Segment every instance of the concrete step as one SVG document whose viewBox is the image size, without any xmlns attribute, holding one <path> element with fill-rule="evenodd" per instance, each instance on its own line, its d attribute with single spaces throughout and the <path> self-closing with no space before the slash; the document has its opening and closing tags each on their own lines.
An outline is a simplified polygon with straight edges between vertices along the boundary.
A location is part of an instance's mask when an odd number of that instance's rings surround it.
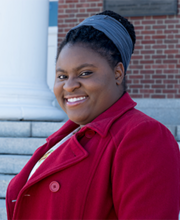
<svg viewBox="0 0 180 220">
<path fill-rule="evenodd" d="M 0 198 L 5 198 L 6 194 L 7 187 L 9 183 L 11 180 L 15 175 L 6 175 L 0 174 Z"/>
<path fill-rule="evenodd" d="M 28 161 L 29 160 L 31 156 L 27 156 L 13 155 L 0 155 L 0 174 L 18 174 Z"/>
<path fill-rule="evenodd" d="M 0 154 L 15 154 L 28 155 L 32 155 L 37 148 L 41 146 L 46 142 L 45 138 L 24 138 L 0 137 Z"/>
<path fill-rule="evenodd" d="M 7 220 L 6 207 L 5 203 L 5 199 L 0 199 L 0 220 Z"/>
<path fill-rule="evenodd" d="M 47 137 L 49 136 L 56 131 L 65 124 L 63 123 L 65 122 L 36 122 L 28 121 L 30 122 L 18 121 L 0 121 L 0 137 Z"/>
</svg>

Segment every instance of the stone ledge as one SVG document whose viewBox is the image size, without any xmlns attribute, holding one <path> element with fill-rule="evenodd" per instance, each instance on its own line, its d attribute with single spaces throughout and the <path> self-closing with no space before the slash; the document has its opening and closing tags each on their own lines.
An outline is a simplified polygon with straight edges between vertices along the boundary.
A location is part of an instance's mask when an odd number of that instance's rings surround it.
<svg viewBox="0 0 180 220">
<path fill-rule="evenodd" d="M 22 138 L 4 137 L 0 137 L 0 154 L 11 154 L 32 155 L 36 149 L 46 143 L 46 142 L 45 138 Z"/>
<path fill-rule="evenodd" d="M 18 174 L 22 169 L 28 161 L 30 158 L 30 156 L 25 156 L 9 155 L 0 155 L 0 173 L 3 174 Z"/>
<path fill-rule="evenodd" d="M 140 99 L 141 98 L 137 98 L 133 100 L 138 103 L 137 104 L 136 108 L 153 118 L 159 121 L 165 125 L 180 125 L 180 113 L 179 115 L 180 109 L 180 99 L 150 99 L 146 98 Z"/>
<path fill-rule="evenodd" d="M 64 124 L 64 122 L 56 122 L 58 123 L 50 122 L 32 122 L 32 137 L 47 137 L 54 133 L 56 131 L 60 129 Z"/>
<path fill-rule="evenodd" d="M 31 123 L 29 122 L 12 121 L 11 121 L 0 121 L 0 137 L 30 137 L 31 133 Z"/>
<path fill-rule="evenodd" d="M 37 122 L 31 121 L 27 122 L 17 121 L 0 121 L 0 137 L 47 137 L 54 133 L 56 131 L 61 127 L 63 126 L 64 122 Z"/>
<path fill-rule="evenodd" d="M 1 198 L 5 198 L 6 194 L 7 187 L 9 183 L 14 176 L 15 175 L 4 175 L 0 174 L 0 196 Z"/>
<path fill-rule="evenodd" d="M 180 125 L 178 125 L 177 128 L 177 134 L 176 138 L 179 142 L 180 140 Z"/>
<path fill-rule="evenodd" d="M 0 199 L 0 220 L 7 220 L 7 216 L 6 209 L 5 200 L 4 199 Z"/>
</svg>

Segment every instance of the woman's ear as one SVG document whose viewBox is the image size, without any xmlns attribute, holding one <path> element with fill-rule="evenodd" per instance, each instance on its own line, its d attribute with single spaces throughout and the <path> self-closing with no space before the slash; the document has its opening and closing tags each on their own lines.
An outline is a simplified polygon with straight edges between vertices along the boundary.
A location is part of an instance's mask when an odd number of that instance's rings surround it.
<svg viewBox="0 0 180 220">
<path fill-rule="evenodd" d="M 123 62 L 120 62 L 116 65 L 115 70 L 115 75 L 116 85 L 120 85 L 123 81 L 124 77 L 124 67 L 122 63 Z"/>
</svg>

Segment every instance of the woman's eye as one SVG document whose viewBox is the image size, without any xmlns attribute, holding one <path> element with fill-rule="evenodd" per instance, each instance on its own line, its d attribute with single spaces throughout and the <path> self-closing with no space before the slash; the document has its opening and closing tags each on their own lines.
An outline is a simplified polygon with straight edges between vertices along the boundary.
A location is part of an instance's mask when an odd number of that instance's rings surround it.
<svg viewBox="0 0 180 220">
<path fill-rule="evenodd" d="M 82 73 L 81 72 L 80 76 L 86 76 L 92 74 L 92 72 L 91 71 L 87 71 Z"/>
<path fill-rule="evenodd" d="M 59 75 L 58 78 L 61 79 L 66 79 L 68 77 L 64 75 Z"/>
</svg>

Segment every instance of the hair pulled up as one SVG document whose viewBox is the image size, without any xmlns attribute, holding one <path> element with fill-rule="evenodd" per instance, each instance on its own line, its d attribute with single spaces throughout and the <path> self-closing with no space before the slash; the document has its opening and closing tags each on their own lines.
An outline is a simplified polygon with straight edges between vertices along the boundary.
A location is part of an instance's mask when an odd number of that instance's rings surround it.
<svg viewBox="0 0 180 220">
<path fill-rule="evenodd" d="M 81 26 L 78 28 L 70 31 L 60 45 L 57 52 L 56 62 L 58 58 L 61 51 L 65 45 L 69 43 L 69 44 L 73 45 L 78 43 L 90 48 L 101 55 L 102 56 L 107 60 L 112 69 L 120 62 L 122 62 L 121 54 L 120 53 L 115 44 L 102 32 L 93 28 L 92 26 Z M 132 53 L 133 53 L 136 40 L 136 36 L 135 34 L 134 27 L 127 19 L 116 13 L 112 11 L 106 10 L 106 11 L 96 14 L 97 15 L 107 15 L 114 18 L 124 26 L 128 32 L 132 40 L 133 44 L 133 49 Z M 124 79 L 124 83 L 123 81 L 124 90 L 126 90 L 125 76 Z"/>
</svg>

